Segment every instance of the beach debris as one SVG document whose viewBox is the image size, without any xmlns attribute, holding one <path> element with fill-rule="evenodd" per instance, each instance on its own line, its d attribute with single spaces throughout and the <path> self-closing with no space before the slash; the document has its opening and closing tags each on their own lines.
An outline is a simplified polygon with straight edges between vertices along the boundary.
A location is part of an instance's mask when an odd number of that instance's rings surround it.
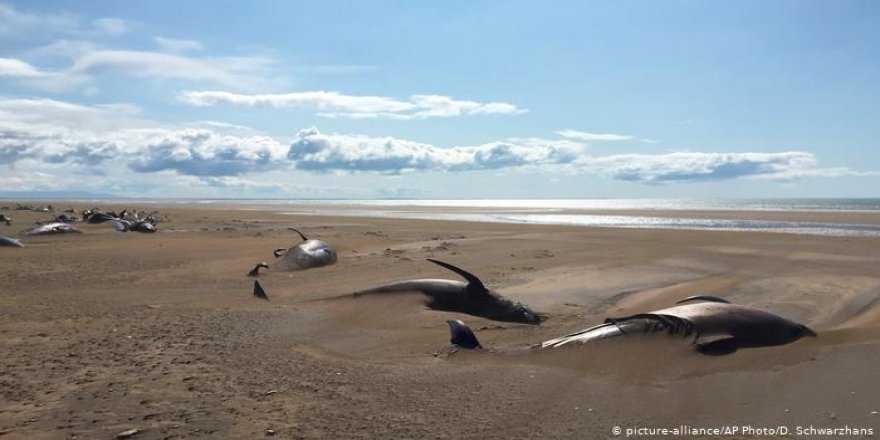
<svg viewBox="0 0 880 440">
<path fill-rule="evenodd" d="M 24 231 L 23 234 L 28 235 L 52 235 L 70 233 L 80 233 L 82 232 L 69 224 L 58 222 L 52 222 L 34 226 Z"/>
<path fill-rule="evenodd" d="M 428 261 L 454 272 L 467 281 L 436 279 L 418 279 L 395 282 L 368 289 L 355 292 L 346 296 L 356 297 L 371 294 L 415 292 L 422 293 L 428 300 L 425 306 L 435 310 L 459 312 L 499 321 L 514 322 L 538 325 L 546 318 L 519 302 L 512 301 L 497 293 L 488 289 L 478 277 L 462 269 L 445 262 L 429 258 Z"/>
<path fill-rule="evenodd" d="M 260 284 L 258 280 L 254 280 L 253 293 L 254 296 L 261 299 L 265 300 L 269 300 L 268 296 Z"/>
<path fill-rule="evenodd" d="M 258 277 L 259 275 L 259 270 L 260 268 L 264 268 L 268 269 L 270 267 L 265 262 L 261 262 L 257 264 L 256 264 L 252 270 L 248 272 L 247 276 L 254 277 Z"/>
<path fill-rule="evenodd" d="M 136 435 L 141 432 L 139 429 L 128 429 L 130 430 L 123 431 L 117 434 L 116 437 L 118 439 L 127 439 L 132 437 Z"/>
<path fill-rule="evenodd" d="M 698 298 L 685 298 L 688 303 L 650 312 L 618 318 L 606 318 L 605 323 L 534 345 L 534 349 L 549 349 L 572 345 L 581 345 L 600 340 L 635 334 L 666 333 L 683 337 L 693 336 L 692 344 L 698 352 L 708 355 L 728 355 L 741 348 L 774 346 L 788 344 L 807 336 L 816 337 L 816 333 L 803 325 L 764 310 L 740 305 L 731 304 L 718 297 Z M 470 339 L 473 334 L 463 322 L 449 321 L 453 343 L 463 348 L 480 343 Z M 456 344 L 457 339 L 463 341 L 466 345 Z"/>
<path fill-rule="evenodd" d="M 296 232 L 304 241 L 287 249 L 279 248 L 272 252 L 275 258 L 283 258 L 276 266 L 288 270 L 302 270 L 335 264 L 337 260 L 337 254 L 335 249 L 329 244 L 321 240 L 313 239 L 309 239 L 301 232 L 295 228 L 291 227 L 286 229 Z"/>
<path fill-rule="evenodd" d="M 20 240 L 14 238 L 2 236 L 0 236 L 0 246 L 17 247 L 24 247 Z"/>
<path fill-rule="evenodd" d="M 266 429 L 265 431 L 265 435 L 268 436 L 274 436 L 276 433 L 276 431 L 272 429 Z"/>
</svg>

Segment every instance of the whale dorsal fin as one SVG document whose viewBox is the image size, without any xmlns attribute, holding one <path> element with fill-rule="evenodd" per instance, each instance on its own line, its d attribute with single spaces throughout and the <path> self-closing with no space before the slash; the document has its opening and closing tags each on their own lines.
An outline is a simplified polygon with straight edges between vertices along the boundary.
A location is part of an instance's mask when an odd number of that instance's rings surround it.
<svg viewBox="0 0 880 440">
<path fill-rule="evenodd" d="M 702 301 L 722 303 L 730 304 L 730 301 L 720 297 L 708 295 L 699 295 L 695 296 L 691 296 L 680 300 L 675 303 L 680 304 L 687 302 L 694 301 Z"/>
<path fill-rule="evenodd" d="M 446 320 L 449 326 L 451 338 L 450 341 L 452 344 L 465 349 L 471 349 L 482 348 L 482 347 L 472 330 L 463 322 L 459 320 Z"/>
<path fill-rule="evenodd" d="M 253 293 L 255 297 L 265 300 L 269 300 L 268 296 L 260 284 L 256 279 L 254 283 Z"/>
<path fill-rule="evenodd" d="M 488 291 L 480 279 L 476 276 L 462 269 L 448 263 L 433 259 L 428 258 L 427 260 L 433 263 L 450 270 L 458 274 L 468 281 L 467 291 L 470 293 L 487 293 Z"/>
<path fill-rule="evenodd" d="M 307 241 L 308 239 L 302 232 L 295 228 L 291 227 L 289 227 L 288 230 L 291 230 L 299 234 L 302 239 L 302 240 Z"/>
</svg>

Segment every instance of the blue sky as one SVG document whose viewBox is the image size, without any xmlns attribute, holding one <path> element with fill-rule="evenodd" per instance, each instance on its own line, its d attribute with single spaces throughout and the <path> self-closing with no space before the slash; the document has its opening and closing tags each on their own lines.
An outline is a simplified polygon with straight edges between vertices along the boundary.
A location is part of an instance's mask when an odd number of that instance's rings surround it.
<svg viewBox="0 0 880 440">
<path fill-rule="evenodd" d="M 6 191 L 74 190 L 155 197 L 429 197 L 433 198 L 516 197 L 880 197 L 880 151 L 874 147 L 880 128 L 880 3 L 872 1 L 785 1 L 763 2 L 650 1 L 250 2 L 0 2 L 0 178 Z"/>
</svg>

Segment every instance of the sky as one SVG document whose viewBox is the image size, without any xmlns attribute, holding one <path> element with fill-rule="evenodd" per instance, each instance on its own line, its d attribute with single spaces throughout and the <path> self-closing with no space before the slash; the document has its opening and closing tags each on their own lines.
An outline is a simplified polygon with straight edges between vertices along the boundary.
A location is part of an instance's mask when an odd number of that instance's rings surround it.
<svg viewBox="0 0 880 440">
<path fill-rule="evenodd" d="M 0 0 L 0 192 L 71 191 L 153 198 L 669 198 L 880 197 L 880 1 L 809 1 L 462 1 L 426 2 L 401 1 L 241 2 L 211 1 L 90 2 Z"/>
</svg>

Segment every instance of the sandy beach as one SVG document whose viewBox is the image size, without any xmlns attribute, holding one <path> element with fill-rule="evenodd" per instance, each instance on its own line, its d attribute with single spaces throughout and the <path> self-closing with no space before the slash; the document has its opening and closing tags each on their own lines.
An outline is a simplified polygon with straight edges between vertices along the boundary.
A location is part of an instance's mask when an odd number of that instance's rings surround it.
<svg viewBox="0 0 880 440">
<path fill-rule="evenodd" d="M 244 210 L 226 206 L 188 207 L 158 206 L 172 221 L 160 223 L 158 234 L 117 233 L 109 224 L 77 224 L 83 234 L 23 238 L 26 248 L 0 248 L 0 439 L 111 439 L 124 430 L 137 429 L 136 439 L 207 438 L 416 438 L 423 439 L 616 438 L 612 429 L 695 427 L 788 428 L 787 434 L 762 436 L 739 432 L 710 438 L 798 438 L 796 427 L 869 429 L 880 436 L 880 407 L 880 238 L 741 232 L 623 229 L 286 214 L 267 206 Z M 765 309 L 812 327 L 820 336 L 777 347 L 744 349 L 725 357 L 699 355 L 686 339 L 658 335 L 627 337 L 591 345 L 538 352 L 527 349 L 532 344 L 600 323 L 608 316 L 623 316 L 669 306 L 679 299 L 696 294 L 718 295 L 737 303 Z M 459 278 L 426 261 L 426 257 L 447 261 L 479 275 L 486 285 L 547 315 L 540 327 L 499 322 L 462 314 L 428 310 L 419 294 L 338 298 L 342 294 L 392 281 L 414 278 Z M 334 266 L 296 272 L 266 270 L 259 278 L 271 301 L 256 300 L 251 293 L 253 280 L 245 275 L 257 261 L 273 262 L 272 250 L 299 242 L 288 226 L 335 245 L 340 259 Z M 880 213 L 789 212 L 755 213 L 691 212 L 701 218 L 748 218 L 880 224 Z M 488 351 L 451 353 L 446 319 L 460 319 L 469 324 Z M 34 222 L 52 217 L 45 212 L 7 211 L 14 223 L 0 226 L 0 235 L 14 236 Z"/>
</svg>

